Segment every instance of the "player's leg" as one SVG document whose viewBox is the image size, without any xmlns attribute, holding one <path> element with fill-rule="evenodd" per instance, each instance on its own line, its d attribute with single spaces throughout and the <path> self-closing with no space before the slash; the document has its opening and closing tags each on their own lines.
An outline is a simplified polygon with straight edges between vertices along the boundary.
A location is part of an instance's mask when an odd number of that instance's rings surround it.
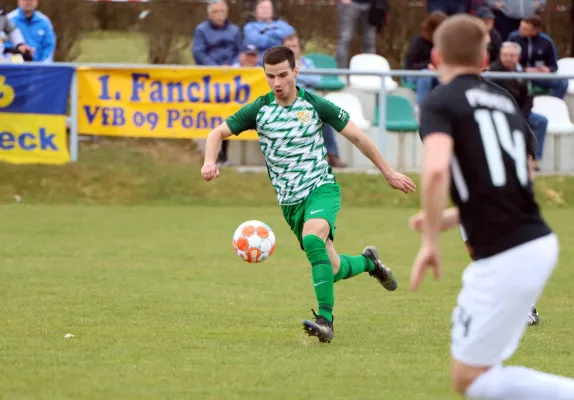
<svg viewBox="0 0 574 400">
<path fill-rule="evenodd" d="M 528 326 L 532 326 L 540 324 L 540 318 L 534 303 L 533 304 L 529 315 L 527 319 Z M 461 235 L 467 249 L 470 258 L 474 261 L 474 254 L 473 249 L 468 240 L 467 235 L 462 225 L 460 225 L 460 229 Z"/>
<path fill-rule="evenodd" d="M 503 367 L 502 363 L 514 353 L 526 328 L 523 318 L 527 315 L 532 303 L 539 297 L 556 264 L 558 251 L 557 240 L 554 235 L 549 235 L 495 256 L 473 262 L 465 271 L 463 277 L 464 284 L 452 316 L 452 376 L 454 388 L 469 399 L 514 400 L 554 399 L 558 400 L 574 398 L 574 380 L 521 367 L 513 366 Z M 515 280 L 517 276 L 521 277 L 520 281 Z"/>
<path fill-rule="evenodd" d="M 318 314 L 315 314 L 315 321 L 307 320 L 303 321 L 303 326 L 306 332 L 310 335 L 318 337 L 320 342 L 330 342 L 333 338 L 333 318 L 334 294 L 334 277 L 333 268 L 327 251 L 326 242 L 330 235 L 331 229 L 330 225 L 325 219 L 317 218 L 313 218 L 305 221 L 303 226 L 302 235 L 302 242 L 303 248 L 311 265 L 313 283 L 318 306 Z"/>
<path fill-rule="evenodd" d="M 328 239 L 326 244 L 327 249 L 334 273 L 334 283 L 351 278 L 366 272 L 371 276 L 376 278 L 384 287 L 391 291 L 397 289 L 397 282 L 391 270 L 384 265 L 380 260 L 376 248 L 370 246 L 365 249 L 362 254 L 352 256 L 344 254 L 340 255 L 337 253 L 332 240 Z"/>
</svg>

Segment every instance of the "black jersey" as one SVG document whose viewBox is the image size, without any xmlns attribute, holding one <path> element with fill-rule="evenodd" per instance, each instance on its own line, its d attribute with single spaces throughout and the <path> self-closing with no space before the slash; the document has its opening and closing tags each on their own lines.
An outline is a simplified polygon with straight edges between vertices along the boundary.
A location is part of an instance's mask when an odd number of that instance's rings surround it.
<svg viewBox="0 0 574 400">
<path fill-rule="evenodd" d="M 422 139 L 433 133 L 445 133 L 453 137 L 454 149 L 451 164 L 451 197 L 459 209 L 461 222 L 477 259 L 488 257 L 529 241 L 552 233 L 540 215 L 539 207 L 534 197 L 528 169 L 527 152 L 531 138 L 531 131 L 514 99 L 506 90 L 495 84 L 481 79 L 478 75 L 460 75 L 445 85 L 439 86 L 427 95 L 421 107 L 420 134 Z"/>
</svg>

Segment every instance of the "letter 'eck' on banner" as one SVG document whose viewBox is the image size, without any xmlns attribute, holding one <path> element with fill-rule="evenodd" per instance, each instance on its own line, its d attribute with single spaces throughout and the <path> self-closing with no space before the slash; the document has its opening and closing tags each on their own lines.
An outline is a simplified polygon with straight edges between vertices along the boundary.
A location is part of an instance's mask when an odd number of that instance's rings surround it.
<svg viewBox="0 0 574 400">
<path fill-rule="evenodd" d="M 78 70 L 78 130 L 80 134 L 138 137 L 171 138 L 206 138 L 209 132 L 242 107 L 270 91 L 262 68 L 200 68 L 172 69 L 159 68 L 123 69 L 112 69 L 81 67 Z M 252 140 L 257 139 L 256 131 L 249 131 L 229 138 L 233 140 Z"/>
<path fill-rule="evenodd" d="M 74 71 L 73 67 L 24 67 L 16 65 L 0 64 L 0 161 L 19 164 L 64 164 L 70 161 L 68 149 L 66 128 L 68 96 Z"/>
</svg>

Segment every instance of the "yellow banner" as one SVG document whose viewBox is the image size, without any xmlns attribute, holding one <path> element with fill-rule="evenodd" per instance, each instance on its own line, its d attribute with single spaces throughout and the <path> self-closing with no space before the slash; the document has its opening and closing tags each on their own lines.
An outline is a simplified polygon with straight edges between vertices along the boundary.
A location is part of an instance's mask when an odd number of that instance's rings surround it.
<svg viewBox="0 0 574 400">
<path fill-rule="evenodd" d="M 68 151 L 66 133 L 66 116 L 56 115 L 5 113 L 0 113 L 0 161 L 22 164 L 38 163 L 45 164 L 65 164 L 70 160 Z"/>
<path fill-rule="evenodd" d="M 79 134 L 140 137 L 171 138 L 205 138 L 210 131 L 246 104 L 269 91 L 262 68 L 230 68 L 149 69 L 145 68 L 124 70 L 82 67 L 78 68 L 79 116 Z M 255 131 L 241 133 L 236 139 L 250 140 L 257 139 Z"/>
</svg>

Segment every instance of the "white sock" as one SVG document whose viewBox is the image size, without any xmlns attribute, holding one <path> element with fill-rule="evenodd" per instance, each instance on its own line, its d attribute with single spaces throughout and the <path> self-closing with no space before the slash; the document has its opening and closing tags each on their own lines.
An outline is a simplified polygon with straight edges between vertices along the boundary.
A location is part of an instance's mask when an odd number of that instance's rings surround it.
<svg viewBox="0 0 574 400">
<path fill-rule="evenodd" d="M 570 400 L 574 399 L 574 380 L 564 377 L 545 373 L 523 367 L 515 366 L 496 366 L 478 377 L 469 387 L 466 394 L 467 398 L 475 400 L 539 400 L 543 399 L 562 400 Z"/>
</svg>

